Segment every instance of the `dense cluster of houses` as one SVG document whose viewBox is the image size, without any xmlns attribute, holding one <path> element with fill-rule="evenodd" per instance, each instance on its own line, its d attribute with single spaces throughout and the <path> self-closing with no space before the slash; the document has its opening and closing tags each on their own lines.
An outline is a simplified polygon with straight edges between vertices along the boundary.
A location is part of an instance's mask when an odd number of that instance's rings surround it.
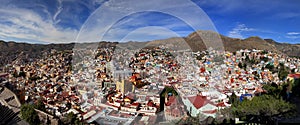
<svg viewBox="0 0 300 125">
<path fill-rule="evenodd" d="M 278 76 L 278 72 L 271 71 L 268 67 L 277 67 L 281 64 L 295 72 L 299 71 L 300 67 L 298 58 L 292 58 L 274 53 L 255 49 L 253 50 L 241 50 L 234 53 L 229 52 L 221 53 L 212 50 L 203 52 L 191 53 L 198 56 L 202 55 L 200 59 L 194 63 L 188 56 L 182 56 L 187 58 L 181 58 L 182 62 L 188 62 L 185 68 L 183 68 L 182 81 L 177 87 L 177 89 L 180 94 L 185 105 L 192 116 L 197 116 L 199 113 L 206 116 L 216 117 L 218 110 L 230 106 L 229 102 L 229 98 L 233 93 L 242 100 L 246 98 L 250 99 L 256 95 L 264 92 L 261 86 L 272 82 L 276 84 L 281 84 L 285 81 L 280 79 Z M 186 75 L 188 74 L 196 74 L 194 75 Z"/>
<path fill-rule="evenodd" d="M 100 48 L 96 50 L 86 50 L 88 49 L 77 50 L 75 54 L 70 51 L 54 51 L 45 54 L 44 58 L 24 65 L 17 62 L 4 66 L 3 71 L 10 73 L 7 77 L 9 83 L 17 88 L 18 92 L 17 94 L 22 102 L 35 103 L 40 99 L 46 106 L 47 111 L 61 117 L 71 112 L 77 115 L 79 119 L 83 120 L 89 123 L 108 124 L 154 124 L 159 122 L 176 120 L 189 115 L 195 117 L 200 115 L 204 118 L 210 117 L 217 118 L 219 110 L 231 106 L 229 102 L 229 98 L 233 93 L 242 100 L 246 97 L 250 99 L 256 95 L 264 91 L 261 85 L 269 83 L 282 84 L 285 80 L 278 77 L 278 72 L 272 71 L 270 67 L 278 67 L 280 64 L 294 71 L 288 75 L 288 79 L 298 78 L 300 69 L 300 60 L 297 58 L 292 58 L 287 56 L 260 50 L 241 50 L 234 52 L 221 52 L 213 50 L 209 50 L 200 52 L 182 51 L 170 51 L 165 46 L 161 46 L 132 51 L 124 49 L 115 50 L 115 47 L 105 48 Z M 71 61 L 75 56 L 77 60 Z M 91 57 L 85 55 L 96 55 Z"/>
<path fill-rule="evenodd" d="M 168 91 L 163 93 L 165 86 L 169 86 L 178 82 L 171 77 L 173 77 L 171 73 L 178 74 L 174 72 L 179 69 L 172 55 L 164 49 L 158 48 L 153 48 L 149 49 L 144 49 L 128 54 L 130 52 L 126 50 L 115 50 L 112 61 L 105 60 L 101 60 L 102 54 L 95 54 L 100 57 L 97 57 L 96 62 L 101 62 L 100 65 L 96 64 L 94 68 L 98 69 L 106 75 L 98 80 L 109 78 L 109 80 L 105 80 L 101 83 L 85 84 L 80 83 L 79 86 L 84 86 L 79 89 L 82 97 L 87 96 L 81 100 L 85 102 L 81 107 L 87 112 L 91 112 L 91 114 L 83 118 L 89 122 L 95 121 L 101 124 L 115 124 L 116 120 L 112 119 L 118 119 L 124 123 L 128 123 L 145 124 L 156 121 L 158 113 L 165 115 L 164 113 L 159 113 L 166 111 L 167 113 L 168 119 L 176 118 L 180 118 L 185 115 L 184 107 L 183 103 L 179 103 L 179 97 Z M 99 89 L 89 90 L 87 91 L 81 88 L 87 88 L 90 86 L 98 86 Z M 126 121 L 122 120 L 126 116 Z M 132 55 L 132 57 L 127 57 L 128 55 Z M 114 117 L 106 117 L 110 115 Z M 140 119 L 137 123 L 137 119 Z"/>
<path fill-rule="evenodd" d="M 76 91 L 73 83 L 70 79 L 72 75 L 70 64 L 71 64 L 72 52 L 68 51 L 60 52 L 54 50 L 49 53 L 45 54 L 44 58 L 38 60 L 27 64 L 23 64 L 16 62 L 8 65 L 3 69 L 10 73 L 8 80 L 9 84 L 15 87 L 14 89 L 19 98 L 22 103 L 36 103 L 41 100 L 45 105 L 47 112 L 51 113 L 57 116 L 62 116 L 67 113 L 70 109 L 74 108 L 79 110 L 80 99 Z"/>
<path fill-rule="evenodd" d="M 103 86 L 113 88 L 113 91 L 108 91 L 93 98 L 89 106 L 95 105 L 102 108 L 107 107 L 121 113 L 126 113 L 131 116 L 131 120 L 136 119 L 138 114 L 142 114 L 145 117 L 154 117 L 160 114 L 164 115 L 164 120 L 174 120 L 189 115 L 195 117 L 200 114 L 204 117 L 211 117 L 216 118 L 219 110 L 230 106 L 229 102 L 229 98 L 233 93 L 241 99 L 246 98 L 250 99 L 256 95 L 264 91 L 261 85 L 273 82 L 280 85 L 284 82 L 278 78 L 278 73 L 270 71 L 267 67 L 268 64 L 277 67 L 281 62 L 285 66 L 295 70 L 295 72 L 299 71 L 299 59 L 260 50 L 241 50 L 234 53 L 228 52 L 220 52 L 211 50 L 200 52 L 181 51 L 181 52 L 168 52 L 166 48 L 160 47 L 143 49 L 129 54 L 126 54 L 130 52 L 125 50 L 113 53 L 116 59 L 109 63 L 113 78 L 110 86 Z M 100 117 L 101 110 L 97 110 L 94 115 Z M 109 123 L 102 119 L 98 119 L 100 123 Z M 174 53 L 181 58 L 173 57 Z M 93 120 L 97 120 L 97 117 L 93 117 Z M 256 60 L 253 64 L 249 62 Z M 134 56 L 129 58 L 128 55 Z"/>
</svg>

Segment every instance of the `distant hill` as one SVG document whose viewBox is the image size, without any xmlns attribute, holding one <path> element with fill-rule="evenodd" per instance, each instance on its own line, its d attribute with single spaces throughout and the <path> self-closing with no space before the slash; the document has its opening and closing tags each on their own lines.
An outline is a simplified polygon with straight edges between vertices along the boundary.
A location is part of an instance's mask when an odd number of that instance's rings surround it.
<svg viewBox="0 0 300 125">
<path fill-rule="evenodd" d="M 120 43 L 114 42 L 115 43 L 107 42 L 98 42 L 99 47 L 105 47 L 114 46 L 117 44 L 122 47 L 125 47 L 129 49 L 141 48 L 149 46 L 167 45 L 171 46 L 173 50 L 186 49 L 191 49 L 194 51 L 198 51 L 198 50 L 202 51 L 207 49 L 206 45 L 216 47 L 224 46 L 225 50 L 230 51 L 236 51 L 242 49 L 258 49 L 271 51 L 288 55 L 294 57 L 300 57 L 300 44 L 279 43 L 271 39 L 262 39 L 259 37 L 251 37 L 244 39 L 240 39 L 227 37 L 211 31 L 204 31 L 200 30 L 190 34 L 186 37 L 175 37 L 167 39 L 150 41 L 148 42 L 134 42 L 132 41 L 124 43 Z M 74 43 L 64 44 L 46 44 L 48 45 L 40 44 L 34 44 L 11 42 L 0 41 L 0 66 L 10 63 L 16 60 L 25 61 L 23 62 L 30 61 L 27 59 L 35 59 L 40 57 L 44 52 L 48 52 L 52 49 L 59 50 L 72 50 L 75 45 Z M 95 43 L 81 43 L 80 46 L 91 46 L 95 45 Z M 222 41 L 223 45 L 215 44 L 219 37 Z M 202 38 L 199 36 L 203 36 Z M 205 43 L 202 41 L 206 41 Z"/>
<path fill-rule="evenodd" d="M 213 47 L 218 46 L 216 47 L 224 46 L 224 49 L 231 52 L 236 51 L 242 49 L 255 49 L 266 50 L 283 54 L 285 54 L 292 57 L 300 57 L 300 44 L 296 44 L 280 43 L 275 41 L 271 39 L 263 39 L 259 37 L 255 36 L 244 39 L 232 38 L 210 31 L 205 31 L 199 30 L 201 31 L 194 32 L 187 36 L 188 37 L 180 38 L 170 38 L 168 39 L 151 41 L 151 42 L 147 44 L 155 43 L 157 45 L 162 44 L 160 45 L 165 44 L 173 42 L 172 44 L 181 46 L 185 44 L 189 46 L 193 51 L 200 51 L 205 50 L 207 49 L 206 45 Z M 220 44 L 216 41 L 221 38 L 223 45 L 218 45 Z M 199 37 L 203 35 L 203 38 Z M 205 43 L 202 41 L 206 41 Z"/>
<path fill-rule="evenodd" d="M 35 59 L 40 58 L 43 54 L 45 52 L 50 52 L 52 49 L 60 51 L 65 50 L 71 50 L 75 47 L 75 43 L 63 44 L 31 44 L 25 43 L 11 42 L 13 41 L 8 42 L 2 41 L 0 39 L 0 67 L 6 64 L 8 64 L 14 61 L 19 61 L 25 63 L 31 60 L 31 59 Z M 109 47 L 114 45 L 118 43 L 115 42 L 101 42 L 97 43 L 99 46 L 100 47 Z M 81 44 L 76 44 L 76 46 L 81 46 L 88 47 L 93 46 L 96 44 L 94 43 L 79 43 Z"/>
<path fill-rule="evenodd" d="M 0 41 L 0 66 L 4 65 L 2 64 L 7 64 L 17 60 L 24 62 L 30 61 L 30 59 L 34 59 L 40 57 L 45 51 L 49 51 L 52 49 L 61 50 L 68 49 L 72 49 L 74 45 L 75 44 L 50 44 L 46 45 L 40 44 L 34 44 L 22 43 L 10 42 Z"/>
<path fill-rule="evenodd" d="M 299 47 L 300 49 L 300 44 L 293 44 L 283 43 L 279 43 L 271 39 L 265 39 L 265 41 L 275 46 L 275 48 L 283 53 L 284 53 L 290 56 L 295 57 L 300 57 L 300 52 Z"/>
</svg>

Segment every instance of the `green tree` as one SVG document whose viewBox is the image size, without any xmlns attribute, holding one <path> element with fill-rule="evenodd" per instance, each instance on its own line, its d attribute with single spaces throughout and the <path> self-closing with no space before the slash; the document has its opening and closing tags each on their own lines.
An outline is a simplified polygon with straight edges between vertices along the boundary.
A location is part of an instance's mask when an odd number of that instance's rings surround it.
<svg viewBox="0 0 300 125">
<path fill-rule="evenodd" d="M 295 92 L 293 94 L 296 96 L 300 96 L 299 91 L 300 93 L 300 79 L 298 78 L 299 79 L 294 79 L 293 84 L 292 92 Z"/>
<path fill-rule="evenodd" d="M 246 70 L 247 66 L 246 62 L 245 64 L 244 62 L 243 69 Z"/>
<path fill-rule="evenodd" d="M 274 70 L 274 65 L 269 63 L 264 67 L 266 68 L 273 72 Z"/>
<path fill-rule="evenodd" d="M 70 113 L 66 115 L 66 122 L 65 120 L 66 124 L 75 125 L 84 125 L 84 122 L 80 121 L 77 117 L 73 112 L 70 112 Z"/>
<path fill-rule="evenodd" d="M 18 74 L 19 77 L 24 77 L 25 78 L 26 77 L 26 73 L 23 71 L 19 72 L 19 76 Z"/>
<path fill-rule="evenodd" d="M 287 76 L 289 74 L 288 70 L 282 69 L 280 69 L 278 75 L 278 76 L 280 80 L 284 80 Z"/>
<path fill-rule="evenodd" d="M 239 103 L 239 99 L 238 98 L 234 92 L 231 93 L 233 94 L 229 97 L 229 101 L 231 105 L 232 103 L 232 106 L 236 107 Z"/>
<path fill-rule="evenodd" d="M 37 109 L 45 112 L 46 110 L 45 105 L 41 99 L 39 99 L 34 106 L 34 108 L 36 108 Z"/>
<path fill-rule="evenodd" d="M 268 95 L 271 95 L 278 99 L 281 97 L 282 96 L 280 96 L 283 90 L 282 86 L 278 86 L 274 83 L 270 84 L 267 84 L 263 85 L 263 89 L 266 90 Z"/>
<path fill-rule="evenodd" d="M 236 54 L 235 50 L 233 53 L 232 51 L 233 55 L 237 55 Z"/>
<path fill-rule="evenodd" d="M 265 62 L 268 62 L 269 60 L 270 59 L 266 57 L 262 57 L 261 60 Z"/>
<path fill-rule="evenodd" d="M 38 115 L 36 111 L 34 110 L 34 106 L 29 104 L 23 104 L 21 107 L 20 114 L 21 112 L 21 118 L 28 122 L 31 125 L 38 125 L 40 124 L 40 120 Z"/>
<path fill-rule="evenodd" d="M 252 120 L 252 122 L 258 122 L 266 124 L 274 124 L 271 122 L 275 120 L 273 118 L 281 116 L 282 117 L 288 117 L 294 115 L 296 110 L 296 106 L 293 104 L 288 103 L 281 99 L 278 99 L 273 96 L 269 95 L 263 95 L 261 96 L 257 96 L 255 97 L 251 100 L 246 100 L 239 104 L 236 108 L 235 112 L 233 112 L 235 115 L 241 118 L 246 118 L 243 120 L 248 120 L 246 121 Z"/>
<path fill-rule="evenodd" d="M 268 51 L 264 50 L 263 49 L 262 54 L 268 54 Z"/>
<path fill-rule="evenodd" d="M 175 91 L 177 90 L 175 90 L 171 87 L 165 87 L 161 93 L 161 95 L 164 99 L 165 95 L 165 94 L 170 93 L 174 94 L 176 96 L 179 94 Z"/>
<path fill-rule="evenodd" d="M 76 116 L 72 111 L 71 113 L 67 114 L 66 119 L 67 117 L 67 122 L 70 124 L 75 124 Z"/>
<path fill-rule="evenodd" d="M 239 69 L 240 68 L 244 67 L 243 66 L 243 65 L 240 61 L 238 64 Z"/>
<path fill-rule="evenodd" d="M 287 76 L 289 73 L 289 69 L 286 67 L 285 67 L 283 63 L 280 63 L 279 65 L 279 69 L 278 76 L 280 80 L 284 80 Z"/>
<path fill-rule="evenodd" d="M 245 60 L 246 61 L 250 61 L 250 59 L 248 55 L 246 55 Z"/>
</svg>

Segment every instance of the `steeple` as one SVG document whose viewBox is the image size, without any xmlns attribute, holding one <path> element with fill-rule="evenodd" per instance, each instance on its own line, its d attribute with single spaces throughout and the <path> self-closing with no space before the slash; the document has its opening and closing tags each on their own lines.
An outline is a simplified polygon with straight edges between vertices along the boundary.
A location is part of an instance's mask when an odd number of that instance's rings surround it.
<svg viewBox="0 0 300 125">
<path fill-rule="evenodd" d="M 122 75 L 118 74 L 118 81 L 121 82 L 122 78 L 121 80 L 121 76 Z"/>
</svg>

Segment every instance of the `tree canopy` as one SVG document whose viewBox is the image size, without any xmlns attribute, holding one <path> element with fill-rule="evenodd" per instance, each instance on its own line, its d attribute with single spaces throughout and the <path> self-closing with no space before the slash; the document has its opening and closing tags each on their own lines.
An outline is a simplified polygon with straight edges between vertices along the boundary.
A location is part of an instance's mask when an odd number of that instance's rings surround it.
<svg viewBox="0 0 300 125">
<path fill-rule="evenodd" d="M 29 104 L 24 104 L 21 106 L 21 110 L 20 111 L 22 119 L 23 119 L 29 123 L 31 125 L 38 125 L 40 124 L 40 120 L 38 114 L 34 109 L 34 106 Z"/>
<path fill-rule="evenodd" d="M 46 110 L 45 105 L 41 99 L 40 98 L 34 106 L 34 108 L 36 108 L 37 109 L 45 112 Z"/>
<path fill-rule="evenodd" d="M 284 66 L 284 64 L 282 63 L 279 64 L 279 69 L 278 76 L 280 80 L 284 80 L 287 76 L 289 73 L 289 68 Z"/>
<path fill-rule="evenodd" d="M 77 125 L 84 125 L 84 123 L 78 119 L 76 115 L 72 112 L 70 112 L 70 113 L 66 115 L 66 118 L 64 122 L 66 123 L 64 124 Z"/>
<path fill-rule="evenodd" d="M 235 116 L 242 118 L 242 120 L 246 120 L 248 121 L 264 123 L 268 124 L 273 121 L 274 121 L 274 118 L 279 117 L 286 117 L 294 115 L 294 114 L 296 110 L 296 106 L 285 101 L 281 99 L 278 99 L 271 95 L 264 95 L 260 96 L 256 96 L 251 100 L 245 100 L 238 105 L 234 107 L 233 105 L 232 110 L 232 111 Z"/>
</svg>

